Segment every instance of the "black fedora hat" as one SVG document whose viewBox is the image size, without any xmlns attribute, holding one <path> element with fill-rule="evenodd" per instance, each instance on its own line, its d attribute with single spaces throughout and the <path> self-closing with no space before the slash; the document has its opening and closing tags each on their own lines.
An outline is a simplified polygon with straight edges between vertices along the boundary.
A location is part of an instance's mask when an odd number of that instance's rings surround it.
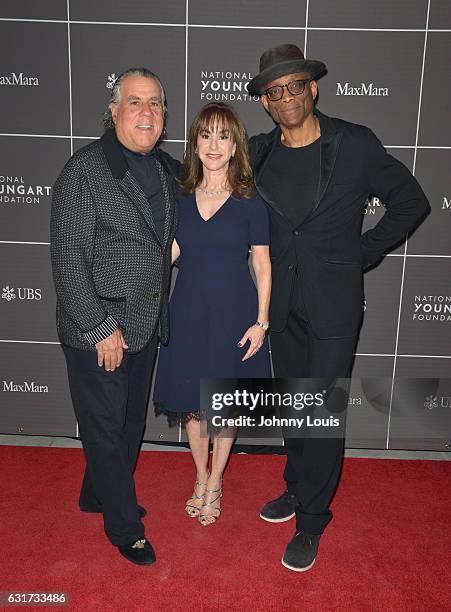
<svg viewBox="0 0 451 612">
<path fill-rule="evenodd" d="M 261 95 L 264 91 L 267 84 L 276 79 L 282 76 L 298 72 L 306 72 L 313 79 L 318 77 L 326 71 L 326 67 L 324 63 L 320 61 L 305 59 L 303 53 L 299 47 L 293 44 L 283 44 L 271 48 L 265 51 L 260 58 L 259 70 L 259 74 L 248 83 L 247 88 L 250 95 Z"/>
</svg>

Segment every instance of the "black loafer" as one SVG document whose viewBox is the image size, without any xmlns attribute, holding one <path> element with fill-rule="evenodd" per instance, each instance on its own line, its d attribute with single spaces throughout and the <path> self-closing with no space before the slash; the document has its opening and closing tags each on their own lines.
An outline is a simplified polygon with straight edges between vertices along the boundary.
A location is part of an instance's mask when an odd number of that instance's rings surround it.
<svg viewBox="0 0 451 612">
<path fill-rule="evenodd" d="M 295 512 L 296 500 L 295 495 L 289 493 L 286 490 L 280 497 L 267 503 L 263 508 L 259 517 L 266 521 L 276 523 L 284 522 L 289 520 L 295 516 Z"/>
<path fill-rule="evenodd" d="M 294 536 L 287 546 L 281 562 L 284 567 L 293 571 L 300 572 L 306 571 L 312 567 L 315 562 L 319 545 L 320 535 L 311 535 L 300 532 L 296 532 Z"/>
<path fill-rule="evenodd" d="M 142 538 L 135 541 L 128 545 L 121 546 L 117 547 L 121 555 L 131 562 L 140 565 L 152 565 L 156 560 L 156 555 L 151 545 L 146 538 Z"/>
<path fill-rule="evenodd" d="M 87 506 L 79 506 L 80 511 L 88 513 L 102 513 L 102 508 L 100 507 L 96 508 L 92 508 Z M 138 505 L 138 509 L 139 515 L 140 518 L 144 518 L 147 514 L 147 512 L 145 508 L 141 506 Z"/>
</svg>

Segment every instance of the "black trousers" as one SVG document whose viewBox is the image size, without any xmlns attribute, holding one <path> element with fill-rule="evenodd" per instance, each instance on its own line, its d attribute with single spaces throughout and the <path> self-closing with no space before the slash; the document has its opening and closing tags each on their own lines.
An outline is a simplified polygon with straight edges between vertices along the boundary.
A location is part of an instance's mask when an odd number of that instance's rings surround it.
<svg viewBox="0 0 451 612">
<path fill-rule="evenodd" d="M 309 534 L 321 534 L 332 517 L 329 506 L 337 485 L 341 469 L 344 447 L 344 425 L 338 437 L 330 438 L 308 437 L 308 433 L 302 438 L 285 438 L 284 442 L 287 458 L 284 476 L 288 491 L 296 496 L 296 530 Z M 281 333 L 271 333 L 271 348 L 275 377 L 280 378 L 348 378 L 351 373 L 358 336 L 334 339 L 319 339 L 315 337 L 309 325 L 301 296 L 297 286 L 293 294 L 286 328 Z"/>
<path fill-rule="evenodd" d="M 103 511 L 105 532 L 114 546 L 126 545 L 144 536 L 144 526 L 139 518 L 133 474 L 145 426 L 148 398 L 157 345 L 157 333 L 146 348 L 136 354 L 125 354 L 121 366 L 112 373 L 97 365 L 97 352 L 83 351 L 64 346 L 71 395 L 87 463 L 80 494 L 79 505 Z"/>
</svg>

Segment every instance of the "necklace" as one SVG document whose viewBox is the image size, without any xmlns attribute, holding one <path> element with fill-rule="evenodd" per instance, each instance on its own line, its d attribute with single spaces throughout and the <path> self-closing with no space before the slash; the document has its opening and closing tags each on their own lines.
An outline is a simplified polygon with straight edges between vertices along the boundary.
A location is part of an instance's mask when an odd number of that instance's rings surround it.
<svg viewBox="0 0 451 612">
<path fill-rule="evenodd" d="M 230 189 L 222 189 L 211 191 L 207 190 L 205 187 L 199 186 L 199 190 L 203 192 L 207 197 L 213 197 L 221 195 L 221 194 L 226 192 L 230 192 Z"/>
</svg>

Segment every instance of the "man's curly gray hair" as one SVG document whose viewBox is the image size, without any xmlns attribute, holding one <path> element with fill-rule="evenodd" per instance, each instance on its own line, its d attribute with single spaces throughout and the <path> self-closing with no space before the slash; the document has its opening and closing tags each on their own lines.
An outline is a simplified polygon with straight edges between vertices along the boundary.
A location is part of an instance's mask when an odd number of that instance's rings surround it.
<svg viewBox="0 0 451 612">
<path fill-rule="evenodd" d="M 115 80 L 109 101 L 109 105 L 112 104 L 117 105 L 120 103 L 121 95 L 121 84 L 124 79 L 129 76 L 139 76 L 155 80 L 160 88 L 164 114 L 166 120 L 167 109 L 165 92 L 161 82 L 158 76 L 147 68 L 130 68 L 125 71 Z M 114 123 L 110 109 L 108 108 L 103 117 L 103 125 L 105 129 L 114 128 Z"/>
</svg>

